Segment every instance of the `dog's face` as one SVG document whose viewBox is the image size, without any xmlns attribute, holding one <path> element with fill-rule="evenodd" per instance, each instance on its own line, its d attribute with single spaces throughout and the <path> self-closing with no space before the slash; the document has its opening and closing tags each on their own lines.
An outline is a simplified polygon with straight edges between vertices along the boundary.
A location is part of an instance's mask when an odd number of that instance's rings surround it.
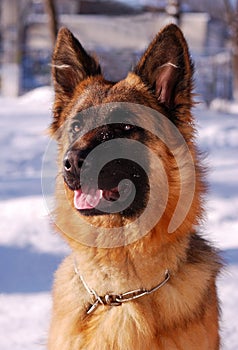
<svg viewBox="0 0 238 350">
<path fill-rule="evenodd" d="M 81 215 L 88 216 L 109 215 L 118 213 L 125 217 L 132 218 L 138 216 L 145 207 L 149 186 L 146 170 L 148 166 L 144 160 L 143 167 L 135 161 L 138 157 L 147 158 L 145 150 L 138 155 L 138 150 L 137 143 L 130 145 L 130 151 L 128 151 L 128 145 L 131 140 L 142 142 L 147 138 L 146 131 L 133 123 L 133 112 L 128 109 L 129 104 L 117 103 L 111 103 L 81 111 L 68 120 L 68 125 L 65 137 L 67 141 L 62 167 L 64 181 L 66 186 L 74 193 L 74 206 Z"/>
<path fill-rule="evenodd" d="M 60 29 L 53 57 L 52 68 L 55 91 L 54 118 L 51 128 L 51 134 L 57 139 L 59 146 L 59 165 L 61 177 L 60 186 L 64 188 L 65 198 L 60 200 L 67 200 L 75 214 L 96 226 L 115 227 L 133 221 L 139 217 L 147 207 L 150 195 L 156 190 L 161 196 L 156 201 L 166 201 L 165 207 L 172 212 L 175 208 L 178 200 L 180 188 L 177 159 L 165 140 L 172 138 L 168 123 L 177 128 L 185 139 L 193 154 L 192 144 L 193 130 L 190 108 L 192 104 L 191 94 L 192 82 L 192 67 L 186 42 L 180 30 L 175 25 L 169 25 L 157 35 L 135 68 L 124 80 L 115 83 L 105 80 L 98 62 L 88 54 L 74 36 L 66 28 Z M 157 156 L 158 162 L 152 161 L 152 154 Z M 156 134 L 157 130 L 165 135 L 161 138 Z M 168 216 L 165 209 L 163 216 Z M 161 168 L 161 160 L 165 169 Z M 164 176 L 164 170 L 166 174 L 166 182 Z"/>
</svg>

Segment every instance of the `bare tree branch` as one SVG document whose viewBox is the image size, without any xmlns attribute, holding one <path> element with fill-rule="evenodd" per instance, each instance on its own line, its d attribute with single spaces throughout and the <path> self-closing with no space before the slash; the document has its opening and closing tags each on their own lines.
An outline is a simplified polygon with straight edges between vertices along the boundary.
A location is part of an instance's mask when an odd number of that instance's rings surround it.
<svg viewBox="0 0 238 350">
<path fill-rule="evenodd" d="M 57 35 L 58 29 L 58 19 L 55 2 L 54 0 L 44 0 L 46 12 L 48 14 L 49 22 L 49 27 L 51 35 L 52 41 L 52 43 L 54 46 Z"/>
<path fill-rule="evenodd" d="M 231 0 L 223 0 L 224 4 L 227 17 L 227 18 L 229 21 L 233 19 L 233 14 L 232 7 L 230 1 Z"/>
</svg>

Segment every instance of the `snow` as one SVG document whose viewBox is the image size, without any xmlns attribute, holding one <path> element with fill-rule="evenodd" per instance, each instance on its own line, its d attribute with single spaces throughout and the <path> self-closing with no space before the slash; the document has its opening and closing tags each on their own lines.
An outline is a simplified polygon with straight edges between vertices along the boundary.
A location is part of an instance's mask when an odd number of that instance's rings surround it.
<svg viewBox="0 0 238 350">
<path fill-rule="evenodd" d="M 47 330 L 49 323 L 51 303 L 51 296 L 50 292 L 54 273 L 60 261 L 67 254 L 68 249 L 64 243 L 52 230 L 46 203 L 42 195 L 41 184 L 41 175 L 42 159 L 48 143 L 46 129 L 50 122 L 51 116 L 52 92 L 51 88 L 45 87 L 33 91 L 19 98 L 0 98 L 0 133 L 1 155 L 2 159 L 0 177 L 0 260 L 0 350 L 29 350 L 46 349 Z M 207 221 L 204 225 L 204 230 L 207 238 L 211 240 L 221 249 L 228 264 L 219 279 L 218 285 L 219 295 L 222 302 L 222 313 L 221 328 L 223 345 L 222 350 L 238 350 L 238 326 L 236 320 L 238 312 L 238 239 L 238 159 L 237 155 L 238 147 L 238 109 L 232 115 L 225 112 L 220 113 L 214 110 L 197 109 L 193 111 L 197 115 L 199 145 L 208 155 L 206 162 L 209 166 L 209 174 L 208 179 L 211 185 L 208 201 Z"/>
<path fill-rule="evenodd" d="M 228 112 L 232 114 L 236 114 L 237 116 L 238 107 L 238 103 L 233 101 L 232 102 L 227 100 L 216 98 L 211 103 L 210 108 L 213 110 L 221 112 Z"/>
<path fill-rule="evenodd" d="M 220 113 L 216 111 L 200 110 L 196 111 L 199 127 L 199 146 L 208 154 L 207 159 L 209 166 L 209 173 L 208 180 L 210 184 L 210 190 L 208 200 L 208 210 L 206 226 L 207 238 L 213 241 L 215 245 L 221 249 L 225 258 L 227 265 L 219 279 L 219 295 L 221 302 L 222 311 L 221 330 L 222 340 L 223 344 L 222 349 L 227 350 L 233 350 L 238 349 L 238 327 L 237 323 L 238 299 L 238 197 L 238 159 L 237 155 L 238 147 L 238 126 L 237 122 L 238 114 L 238 105 L 235 113 L 232 109 L 232 114 L 224 113 Z"/>
</svg>

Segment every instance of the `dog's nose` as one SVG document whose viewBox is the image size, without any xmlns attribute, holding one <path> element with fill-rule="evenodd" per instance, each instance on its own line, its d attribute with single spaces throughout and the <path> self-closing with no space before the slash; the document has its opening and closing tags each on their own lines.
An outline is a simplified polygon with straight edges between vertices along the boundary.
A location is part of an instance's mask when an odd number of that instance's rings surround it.
<svg viewBox="0 0 238 350">
<path fill-rule="evenodd" d="M 64 159 L 63 162 L 64 168 L 66 172 L 78 173 L 79 172 L 81 168 L 85 158 L 86 158 L 86 154 L 84 154 L 85 152 L 77 150 L 69 150 L 66 154 Z"/>
<path fill-rule="evenodd" d="M 66 171 L 70 171 L 72 168 L 72 164 L 68 158 L 68 157 L 64 159 L 64 168 Z"/>
</svg>

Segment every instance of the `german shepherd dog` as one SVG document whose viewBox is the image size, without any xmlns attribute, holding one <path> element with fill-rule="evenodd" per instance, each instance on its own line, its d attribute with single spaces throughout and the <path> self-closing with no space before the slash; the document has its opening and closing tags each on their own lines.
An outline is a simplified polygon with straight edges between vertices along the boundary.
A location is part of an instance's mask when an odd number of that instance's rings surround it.
<svg viewBox="0 0 238 350">
<path fill-rule="evenodd" d="M 87 52 L 68 29 L 63 28 L 59 31 L 52 62 L 52 72 L 55 92 L 54 117 L 50 129 L 51 136 L 58 142 L 58 160 L 59 172 L 56 182 L 56 201 L 54 215 L 55 226 L 73 251 L 63 262 L 56 273 L 53 294 L 53 311 L 48 344 L 48 350 L 110 349 L 117 350 L 141 349 L 168 350 L 219 350 L 219 308 L 216 287 L 216 279 L 222 265 L 218 253 L 198 232 L 204 216 L 204 196 L 206 192 L 205 170 L 194 140 L 195 127 L 191 109 L 193 105 L 193 66 L 186 41 L 180 29 L 171 23 L 158 33 L 132 71 L 123 80 L 116 82 L 106 80 L 96 59 Z"/>
</svg>

